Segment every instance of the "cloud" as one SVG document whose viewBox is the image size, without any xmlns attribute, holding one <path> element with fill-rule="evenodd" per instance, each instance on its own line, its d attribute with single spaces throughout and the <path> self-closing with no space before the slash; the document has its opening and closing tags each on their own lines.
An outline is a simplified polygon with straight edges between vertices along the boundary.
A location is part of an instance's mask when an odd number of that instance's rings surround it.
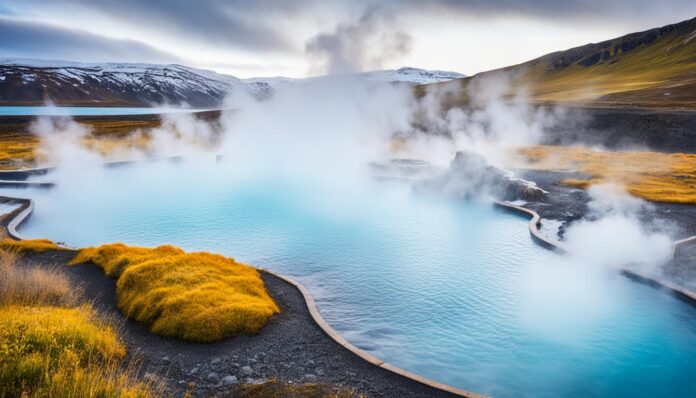
<svg viewBox="0 0 696 398">
<path fill-rule="evenodd" d="M 317 34 L 306 43 L 306 53 L 314 61 L 316 72 L 321 72 L 329 74 L 351 73 L 369 69 L 381 69 L 387 61 L 407 55 L 411 48 L 411 36 L 397 27 L 397 21 L 392 13 L 382 8 L 376 7 L 369 7 L 356 22 L 345 24 L 340 24 L 331 32 Z"/>
<path fill-rule="evenodd" d="M 599 1 L 575 0 L 432 0 L 427 3 L 415 0 L 384 0 L 379 3 L 396 7 L 413 12 L 432 12 L 438 9 L 448 13 L 494 16 L 505 15 L 513 15 L 547 19 L 567 19 L 592 21 L 601 20 L 612 20 L 617 23 L 628 23 L 644 21 L 651 21 L 655 26 L 659 24 L 676 22 L 696 13 L 696 3 L 691 0 L 665 0 L 661 1 L 647 0 L 611 0 Z"/>
<path fill-rule="evenodd" d="M 297 14 L 305 1 L 291 2 L 276 0 L 256 1 L 232 0 L 225 1 L 207 0 L 186 1 L 154 0 L 143 1 L 138 0 L 64 0 L 53 2 L 50 6 L 94 12 L 107 16 L 112 20 L 118 20 L 119 24 L 144 26 L 179 37 L 187 41 L 193 39 L 205 45 L 260 51 L 289 51 L 292 46 L 287 34 L 276 28 L 277 21 Z"/>
<path fill-rule="evenodd" d="M 84 31 L 45 23 L 0 17 L 0 51 L 4 57 L 54 59 L 64 59 L 74 61 L 99 62 L 113 61 L 132 62 L 161 62 L 166 63 L 181 62 L 177 56 L 157 49 L 144 43 L 133 40 L 124 40 L 114 39 Z"/>
</svg>

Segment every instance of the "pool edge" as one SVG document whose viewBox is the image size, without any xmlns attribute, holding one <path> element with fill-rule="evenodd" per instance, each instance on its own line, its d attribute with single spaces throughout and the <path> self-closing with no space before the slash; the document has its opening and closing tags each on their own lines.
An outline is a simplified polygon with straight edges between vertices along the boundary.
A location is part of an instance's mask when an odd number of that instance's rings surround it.
<svg viewBox="0 0 696 398">
<path fill-rule="evenodd" d="M 429 387 L 458 396 L 466 398 L 489 398 L 488 396 L 469 391 L 445 384 L 405 370 L 383 361 L 360 349 L 349 342 L 327 323 L 320 313 L 313 297 L 307 288 L 300 283 L 289 277 L 258 267 L 259 272 L 264 272 L 274 276 L 290 284 L 300 291 L 312 318 L 319 328 L 328 336 L 343 348 L 358 356 L 365 361 L 380 368 Z M 34 203 L 32 199 L 1 196 L 3 200 L 20 202 L 22 204 L 19 208 L 7 214 L 2 223 L 10 238 L 17 240 L 27 239 L 17 232 L 17 228 L 30 217 L 34 209 Z"/>
<path fill-rule="evenodd" d="M 570 251 L 560 242 L 549 238 L 541 233 L 539 229 L 539 225 L 541 218 L 538 213 L 533 210 L 507 202 L 493 200 L 494 206 L 524 215 L 531 216 L 528 226 L 533 241 L 543 247 L 550 250 L 560 253 L 569 253 Z M 618 269 L 622 274 L 636 282 L 669 290 L 674 295 L 691 305 L 696 307 L 696 292 L 687 289 L 669 281 L 651 276 L 629 268 L 623 267 Z M 672 251 L 676 251 L 679 245 L 693 244 L 696 240 L 696 236 L 674 242 Z"/>
</svg>

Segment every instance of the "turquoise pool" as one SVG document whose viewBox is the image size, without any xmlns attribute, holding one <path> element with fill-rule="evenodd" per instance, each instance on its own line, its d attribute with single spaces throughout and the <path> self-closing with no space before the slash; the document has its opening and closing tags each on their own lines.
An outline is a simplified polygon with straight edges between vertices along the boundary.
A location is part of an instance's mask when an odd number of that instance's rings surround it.
<svg viewBox="0 0 696 398">
<path fill-rule="evenodd" d="M 192 167 L 182 164 L 153 163 L 94 171 L 50 191 L 3 189 L 2 194 L 35 198 L 36 212 L 20 232 L 29 237 L 47 237 L 76 247 L 118 241 L 147 246 L 169 243 L 189 249 L 221 252 L 258 267 L 265 267 L 300 280 L 312 292 L 325 319 L 352 343 L 397 366 L 455 386 L 496 397 L 696 397 L 696 309 L 665 292 L 630 281 L 611 271 L 598 270 L 589 264 L 579 264 L 534 245 L 529 236 L 526 219 L 497 210 L 485 203 L 465 202 L 414 193 L 406 183 L 370 182 L 350 190 L 334 190 L 304 182 L 273 179 L 245 179 L 223 171 L 215 164 Z"/>
<path fill-rule="evenodd" d="M 38 106 L 0 106 L 0 116 L 89 116 L 112 115 L 135 115 L 152 114 L 175 113 L 187 113 L 197 111 L 202 111 L 202 109 L 164 108 L 160 107 L 78 107 L 72 106 L 60 107 Z"/>
</svg>

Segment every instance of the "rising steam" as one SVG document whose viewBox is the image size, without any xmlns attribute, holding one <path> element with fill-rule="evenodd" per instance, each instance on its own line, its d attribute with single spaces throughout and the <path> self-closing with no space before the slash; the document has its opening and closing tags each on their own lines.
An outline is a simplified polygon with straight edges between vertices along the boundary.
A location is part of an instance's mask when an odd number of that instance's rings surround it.
<svg viewBox="0 0 696 398">
<path fill-rule="evenodd" d="M 353 23 L 339 24 L 332 32 L 320 33 L 309 40 L 304 48 L 314 65 L 312 72 L 320 74 L 347 74 L 367 70 L 381 69 L 387 62 L 399 59 L 409 53 L 411 48 L 411 36 L 398 28 L 396 16 L 382 7 L 370 7 Z"/>
</svg>

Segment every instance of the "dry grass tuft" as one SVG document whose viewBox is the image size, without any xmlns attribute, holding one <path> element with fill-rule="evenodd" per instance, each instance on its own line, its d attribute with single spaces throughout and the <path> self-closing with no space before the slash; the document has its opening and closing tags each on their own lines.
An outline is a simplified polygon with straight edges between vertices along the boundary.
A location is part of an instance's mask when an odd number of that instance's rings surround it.
<svg viewBox="0 0 696 398">
<path fill-rule="evenodd" d="M 541 170 L 576 170 L 590 177 L 586 179 L 564 179 L 563 184 L 584 189 L 591 185 L 606 182 L 616 183 L 624 186 L 628 192 L 635 196 L 651 201 L 692 204 L 696 204 L 696 155 L 691 154 L 623 151 L 619 152 L 607 151 L 599 151 L 582 147 L 536 146 L 519 149 L 519 153 L 525 158 L 518 166 Z"/>
<path fill-rule="evenodd" d="M 90 306 L 71 308 L 17 306 L 0 307 L 0 397 L 147 397 L 155 396 L 150 386 L 135 380 L 133 372 L 124 372 L 119 365 L 127 352 L 113 328 L 100 320 Z"/>
<path fill-rule="evenodd" d="M 19 241 L 11 239 L 4 239 L 0 244 L 0 249 L 19 253 L 32 252 L 43 252 L 51 250 L 66 250 L 66 248 L 59 246 L 54 242 L 47 239 L 23 240 Z"/>
<path fill-rule="evenodd" d="M 257 333 L 279 309 L 266 290 L 257 270 L 223 256 L 202 252 L 188 253 L 171 246 L 161 246 L 155 249 L 132 247 L 121 244 L 109 244 L 98 247 L 82 249 L 70 264 L 92 262 L 103 268 L 106 274 L 118 279 L 117 286 L 118 306 L 127 316 L 148 326 L 153 333 L 165 336 L 200 342 L 211 342 L 242 333 L 249 334 Z"/>
<path fill-rule="evenodd" d="M 357 392 L 351 388 L 326 384 L 301 384 L 297 385 L 282 383 L 274 380 L 261 384 L 248 384 L 240 385 L 237 390 L 237 396 L 241 398 L 366 398 L 366 396 Z"/>
<path fill-rule="evenodd" d="M 157 396 L 161 387 L 137 381 L 135 369 L 132 365 L 124 366 L 125 348 L 112 325 L 102 320 L 90 305 L 78 305 L 81 300 L 81 291 L 72 286 L 61 268 L 21 267 L 17 265 L 18 253 L 0 250 L 0 397 L 141 397 L 145 398 Z"/>
<path fill-rule="evenodd" d="M 0 251 L 0 306 L 13 305 L 38 306 L 42 305 L 65 306 L 72 306 L 77 305 L 81 297 L 81 290 L 72 286 L 64 273 L 58 267 L 31 267 L 21 268 L 17 266 L 17 254 L 12 252 Z"/>
</svg>

